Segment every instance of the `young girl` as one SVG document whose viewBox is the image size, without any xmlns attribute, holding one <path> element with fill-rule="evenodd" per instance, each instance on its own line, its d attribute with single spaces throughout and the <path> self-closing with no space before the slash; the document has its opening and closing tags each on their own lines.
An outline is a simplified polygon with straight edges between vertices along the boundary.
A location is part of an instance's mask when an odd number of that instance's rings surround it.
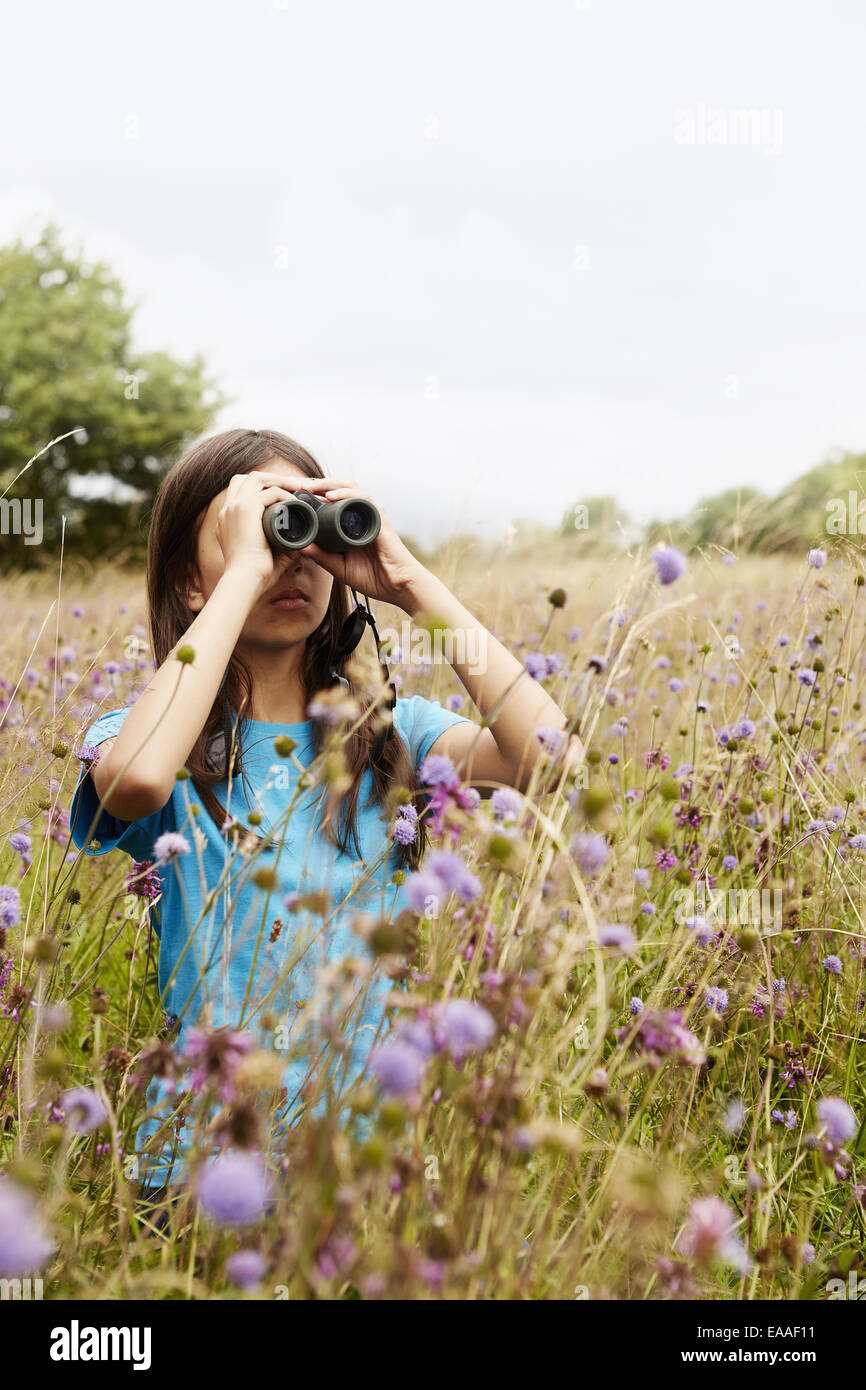
<svg viewBox="0 0 866 1390">
<path fill-rule="evenodd" d="M 272 552 L 261 525 L 264 509 L 303 488 L 330 502 L 365 495 L 352 480 L 327 478 L 308 451 L 276 431 L 232 430 L 199 443 L 170 470 L 158 492 L 149 533 L 147 579 L 150 632 L 157 671 L 130 707 L 102 715 L 87 732 L 85 756 L 70 815 L 74 844 L 96 855 L 121 847 L 138 861 L 155 860 L 162 891 L 158 907 L 159 985 L 164 1009 L 178 1024 L 177 1046 L 194 1060 L 208 1029 L 227 1028 L 267 1039 L 289 1057 L 283 1073 L 290 1114 L 330 1038 L 347 1082 L 358 1076 L 383 1022 L 383 996 L 392 985 L 363 964 L 340 975 L 340 962 L 368 955 L 352 922 L 390 919 L 407 905 L 397 868 L 417 865 L 425 842 L 419 772 L 428 755 L 447 755 L 464 781 L 526 788 L 540 750 L 537 729 L 564 730 L 567 718 L 517 661 L 406 548 L 384 515 L 376 541 L 342 555 L 311 545 L 290 554 Z M 467 639 L 455 647 L 484 654 L 471 668 L 456 658 L 453 666 L 488 728 L 418 696 L 396 700 L 390 737 L 382 738 L 391 719 L 385 686 L 367 699 L 352 668 L 338 652 L 338 638 L 350 611 L 347 589 L 402 608 L 410 617 L 424 612 Z M 155 1084 L 149 1092 L 150 1114 L 139 1132 L 140 1150 L 157 1130 L 168 1088 Z M 160 1187 L 172 1178 L 172 1149 L 164 1143 L 143 1181 Z M 405 806 L 396 837 L 386 802 L 396 794 Z M 318 1050 L 295 1047 L 314 1018 Z M 321 1004 L 322 967 L 330 967 L 330 1002 Z M 332 1019 L 335 978 L 340 1002 L 339 1027 Z M 581 754 L 574 738 L 566 749 L 567 763 Z"/>
</svg>

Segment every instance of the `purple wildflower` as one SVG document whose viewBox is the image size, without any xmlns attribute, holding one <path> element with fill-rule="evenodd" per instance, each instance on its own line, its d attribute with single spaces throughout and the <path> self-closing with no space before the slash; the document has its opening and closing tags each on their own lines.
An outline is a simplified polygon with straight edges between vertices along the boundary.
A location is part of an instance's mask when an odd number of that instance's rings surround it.
<svg viewBox="0 0 866 1390">
<path fill-rule="evenodd" d="M 404 1096 L 417 1091 L 425 1070 L 426 1058 L 407 1041 L 397 1038 L 383 1044 L 374 1050 L 370 1060 L 371 1069 L 385 1094 L 396 1096 Z"/>
<path fill-rule="evenodd" d="M 265 1261 L 260 1252 L 253 1250 L 239 1250 L 232 1254 L 226 1262 L 226 1272 L 233 1283 L 245 1291 L 253 1291 L 261 1282 L 265 1269 Z"/>
<path fill-rule="evenodd" d="M 819 1120 L 826 1132 L 826 1138 L 834 1148 L 841 1147 L 857 1133 L 858 1123 L 855 1113 L 844 1099 L 833 1097 L 819 1099 L 816 1107 Z"/>
<path fill-rule="evenodd" d="M 579 833 L 574 836 L 571 843 L 571 850 L 577 860 L 583 875 L 588 878 L 595 877 L 607 863 L 610 857 L 610 851 L 604 837 L 595 833 Z"/>
<path fill-rule="evenodd" d="M 488 1046 L 496 1032 L 495 1021 L 488 1011 L 479 1005 L 465 999 L 453 999 L 448 1001 L 437 1010 L 435 1027 L 437 1040 L 448 1046 L 454 1056 L 458 1059 L 468 1052 L 474 1050 L 482 1050 Z"/>
<path fill-rule="evenodd" d="M 668 546 L 661 546 L 654 551 L 652 557 L 656 567 L 659 580 L 662 585 L 668 585 L 675 582 L 687 571 L 687 561 L 685 555 L 676 548 Z"/>
<path fill-rule="evenodd" d="M 0 1278 L 19 1278 L 33 1273 L 46 1263 L 55 1247 L 46 1227 L 27 1193 L 6 1177 L 0 1176 Z"/>
<path fill-rule="evenodd" d="M 104 1124 L 108 1117 L 106 1106 L 100 1096 L 93 1089 L 78 1087 L 66 1091 L 61 1098 L 60 1105 L 74 1132 L 80 1135 L 85 1135 Z"/>
<path fill-rule="evenodd" d="M 223 1226 L 244 1226 L 252 1224 L 264 1214 L 269 1195 L 269 1182 L 262 1155 L 250 1152 L 228 1152 L 219 1155 L 208 1163 L 198 1177 L 197 1190 L 202 1210 L 217 1224 Z"/>
<path fill-rule="evenodd" d="M 166 864 L 182 854 L 189 853 L 191 848 L 189 843 L 184 836 L 176 832 L 169 831 L 158 837 L 153 846 L 154 859 L 159 863 Z"/>
</svg>

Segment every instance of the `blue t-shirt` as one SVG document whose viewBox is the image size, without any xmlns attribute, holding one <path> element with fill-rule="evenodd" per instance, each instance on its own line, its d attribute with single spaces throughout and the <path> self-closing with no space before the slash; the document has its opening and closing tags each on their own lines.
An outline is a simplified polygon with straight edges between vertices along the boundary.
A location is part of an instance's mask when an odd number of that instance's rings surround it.
<svg viewBox="0 0 866 1390">
<path fill-rule="evenodd" d="M 406 906 L 404 890 L 390 882 L 399 861 L 380 804 L 367 805 L 373 786 L 370 771 L 364 773 L 358 795 L 356 825 L 360 854 L 340 852 L 322 828 L 323 786 L 299 787 L 302 771 L 315 757 L 312 722 L 281 724 L 241 720 L 242 776 L 212 786 L 219 801 L 246 829 L 251 810 L 262 814 L 253 834 L 270 836 L 274 847 L 244 853 L 235 837 L 223 834 L 203 807 L 195 817 L 189 808 L 199 800 L 190 780 L 177 781 L 165 806 L 149 817 L 126 823 L 101 810 L 92 780 L 82 767 L 69 815 L 74 845 L 98 856 L 118 847 L 138 861 L 152 860 L 155 841 L 171 831 L 184 837 L 190 849 L 157 868 L 162 887 L 155 926 L 159 939 L 158 981 L 165 1011 L 179 1022 L 178 1047 L 191 1026 L 229 1026 L 249 1033 L 261 1043 L 288 1052 L 325 1007 L 320 985 L 322 968 L 350 957 L 370 961 L 365 944 L 351 927 L 357 913 L 389 918 Z M 378 972 L 357 986 L 357 1004 L 351 1003 L 339 1078 L 344 1085 L 360 1072 L 383 1021 L 383 997 L 394 986 Z M 397 700 L 393 723 L 417 770 L 442 732 L 465 718 L 421 696 Z M 85 742 L 96 746 L 118 734 L 129 708 L 104 713 L 87 732 Z M 297 1060 L 285 1064 L 283 1079 L 291 1105 L 308 1071 L 308 1062 Z M 144 1179 L 155 1185 L 166 1181 L 170 1154 L 165 1148 Z M 290 912 L 283 899 L 315 893 L 326 897 Z M 148 1093 L 149 1109 L 156 1111 L 167 1099 L 162 1085 L 154 1082 Z M 139 1129 L 139 1148 L 158 1126 L 162 1117 L 154 1113 Z M 290 757 L 279 757 L 273 743 L 284 734 L 297 744 Z M 273 886 L 268 886 L 263 870 L 273 870 Z M 257 872 L 264 886 L 252 882 Z"/>
</svg>

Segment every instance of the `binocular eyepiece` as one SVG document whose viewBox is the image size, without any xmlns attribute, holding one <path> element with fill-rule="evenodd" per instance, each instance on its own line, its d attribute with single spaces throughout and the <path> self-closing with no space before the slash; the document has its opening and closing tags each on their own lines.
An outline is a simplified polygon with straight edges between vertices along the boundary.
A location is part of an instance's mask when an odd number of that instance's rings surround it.
<svg viewBox="0 0 866 1390">
<path fill-rule="evenodd" d="M 377 537 L 382 521 L 377 508 L 365 499 L 348 498 L 338 502 L 328 502 L 304 489 L 294 493 L 291 499 L 271 504 L 263 512 L 262 525 L 270 547 L 276 552 L 290 552 L 304 548 L 315 541 L 323 550 L 333 553 L 342 553 L 349 549 L 367 546 Z"/>
</svg>

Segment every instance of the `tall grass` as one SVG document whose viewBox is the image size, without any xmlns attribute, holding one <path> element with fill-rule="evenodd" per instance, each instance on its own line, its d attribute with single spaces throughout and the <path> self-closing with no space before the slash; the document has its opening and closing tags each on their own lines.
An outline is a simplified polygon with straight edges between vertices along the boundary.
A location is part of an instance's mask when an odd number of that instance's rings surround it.
<svg viewBox="0 0 866 1390">
<path fill-rule="evenodd" d="M 856 557 L 834 557 L 820 570 L 784 557 L 726 564 L 718 553 L 693 556 L 685 576 L 663 589 L 647 556 L 583 560 L 565 545 L 543 553 L 482 554 L 466 546 L 437 556 L 438 571 L 522 659 L 543 650 L 550 693 L 577 723 L 587 750 L 585 767 L 560 779 L 555 749 L 520 800 L 447 798 L 433 846 L 460 854 L 481 890 L 439 895 L 437 916 L 416 912 L 393 928 L 361 920 L 356 957 L 328 975 L 319 1025 L 298 1049 L 311 1064 L 305 1102 L 286 1113 L 279 1045 L 233 1049 L 224 1033 L 201 1041 L 208 1063 L 196 1071 L 169 1051 L 156 985 L 152 903 L 137 894 L 122 853 L 89 860 L 70 847 L 66 822 L 84 732 L 100 709 L 117 708 L 147 682 L 152 662 L 127 639 L 143 636 L 144 602 L 136 579 L 106 573 L 67 579 L 59 594 L 44 580 L 5 579 L 0 786 L 0 882 L 6 884 L 0 996 L 1 1158 L 0 1275 L 13 1275 L 40 1270 L 46 1298 L 825 1298 L 828 1280 L 856 1265 L 863 1237 L 864 1096 L 862 887 L 866 825 L 863 774 L 864 606 Z M 135 1130 L 147 1107 L 142 1077 L 167 1070 L 196 1135 L 192 1178 L 173 1207 L 138 1213 Z M 393 981 L 389 1026 L 403 1048 L 346 1092 L 322 1044 L 373 956 Z M 446 699 L 461 692 L 449 667 L 400 665 L 401 691 Z M 216 1189 L 215 1153 L 242 1158 L 222 1171 L 231 1199 Z M 245 873 L 257 873 L 255 851 L 240 840 Z M 547 601 L 555 586 L 566 591 L 563 608 Z M 445 1001 L 478 1005 L 461 1018 Z M 416 1047 L 419 1028 L 434 1049 Z"/>
</svg>

